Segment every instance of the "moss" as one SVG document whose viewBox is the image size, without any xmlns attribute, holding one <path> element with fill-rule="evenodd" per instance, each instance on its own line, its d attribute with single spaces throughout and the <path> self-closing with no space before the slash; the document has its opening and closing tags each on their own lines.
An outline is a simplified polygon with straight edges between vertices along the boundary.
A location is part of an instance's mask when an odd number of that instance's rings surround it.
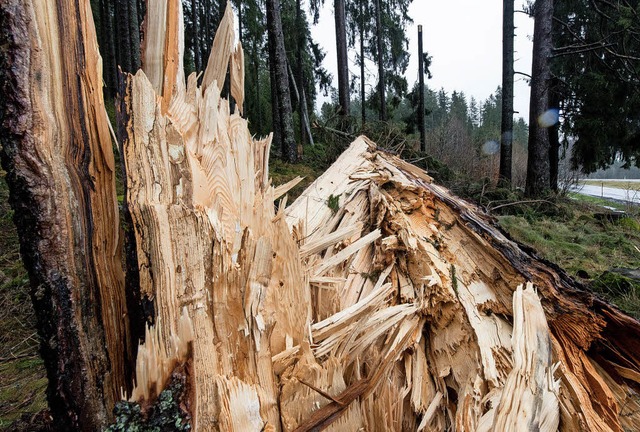
<svg viewBox="0 0 640 432">
<path fill-rule="evenodd" d="M 458 281 L 457 279 L 455 266 L 452 264 L 451 263 L 450 270 L 450 274 L 453 288 L 455 293 L 458 294 Z"/>
<path fill-rule="evenodd" d="M 143 407 L 137 402 L 122 401 L 117 403 L 114 409 L 115 422 L 107 428 L 105 432 L 184 432 L 191 431 L 190 416 L 183 408 L 186 395 L 186 376 L 181 370 L 173 374 L 170 382 L 166 389 L 162 391 L 156 400 L 152 405 Z"/>
<path fill-rule="evenodd" d="M 340 199 L 340 195 L 335 196 L 331 193 L 327 199 L 327 205 L 332 211 L 334 215 L 339 211 L 340 207 L 339 203 Z"/>
</svg>

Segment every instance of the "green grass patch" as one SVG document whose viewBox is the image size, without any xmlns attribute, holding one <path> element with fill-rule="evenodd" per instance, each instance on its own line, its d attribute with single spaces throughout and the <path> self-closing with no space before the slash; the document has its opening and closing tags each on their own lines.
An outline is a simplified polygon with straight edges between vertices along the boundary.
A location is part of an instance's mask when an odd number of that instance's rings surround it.
<svg viewBox="0 0 640 432">
<path fill-rule="evenodd" d="M 610 273 L 613 268 L 640 269 L 640 221 L 633 215 L 610 219 L 602 215 L 607 211 L 590 202 L 578 201 L 558 198 L 555 203 L 561 211 L 556 214 L 542 214 L 533 209 L 523 213 L 498 216 L 499 223 L 514 239 L 535 249 L 540 256 L 559 265 L 574 277 L 580 278 L 596 292 L 622 309 L 640 319 L 640 281 Z"/>
<path fill-rule="evenodd" d="M 573 192 L 568 194 L 569 198 L 580 203 L 603 207 L 610 207 L 618 210 L 625 211 L 630 210 L 630 205 L 616 201 L 604 198 L 585 195 Z"/>
</svg>

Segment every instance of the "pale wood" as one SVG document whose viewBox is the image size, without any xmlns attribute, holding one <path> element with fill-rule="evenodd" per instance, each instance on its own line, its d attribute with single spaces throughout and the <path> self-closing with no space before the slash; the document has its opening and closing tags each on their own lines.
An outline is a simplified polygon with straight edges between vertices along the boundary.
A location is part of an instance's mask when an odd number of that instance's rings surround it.
<svg viewBox="0 0 640 432">
<path fill-rule="evenodd" d="M 620 431 L 640 429 L 637 391 L 640 378 L 640 323 L 585 291 L 562 271 L 538 259 L 506 237 L 482 211 L 435 184 L 425 172 L 381 150 L 361 136 L 286 210 L 286 196 L 275 211 L 274 201 L 300 180 L 273 188 L 268 179 L 268 159 L 271 137 L 253 138 L 242 116 L 243 85 L 241 45 L 234 45 L 232 8 L 228 4 L 200 87 L 196 74 L 182 76 L 183 35 L 181 1 L 149 2 L 143 70 L 126 77 L 121 104 L 122 155 L 126 171 L 127 207 L 131 218 L 142 300 L 153 305 L 152 321 L 137 352 L 135 388 L 125 396 L 147 408 L 177 369 L 187 378 L 194 431 L 296 431 L 506 430 Z M 106 339 L 114 365 L 124 365 L 125 349 L 111 343 L 126 332 L 117 267 L 111 275 L 105 256 L 115 259 L 119 244 L 116 231 L 97 231 L 96 274 L 101 283 L 113 276 L 114 287 L 99 287 Z M 89 168 L 105 190 L 112 184 L 114 166 L 96 78 L 100 60 L 92 50 L 87 57 L 94 63 L 79 91 L 94 107 L 92 153 L 104 158 Z M 59 96 L 62 90 L 46 82 L 55 89 L 33 100 L 39 118 L 58 125 L 71 118 Z M 76 68 L 55 61 L 60 51 L 60 37 L 54 32 L 34 55 L 36 66 L 44 55 L 52 80 L 71 77 Z M 60 137 L 44 127 L 39 157 L 56 162 L 67 153 Z M 114 194 L 88 195 L 105 211 L 94 215 L 102 228 L 109 222 L 117 225 Z M 78 181 L 66 172 L 70 165 L 51 163 L 55 189 L 62 196 L 65 187 Z M 31 27 L 41 36 L 51 29 L 48 20 L 58 9 L 37 3 L 39 22 Z M 230 94 L 237 102 L 238 112 L 231 112 L 229 101 L 219 93 L 230 66 Z M 60 204 L 64 216 L 74 219 L 75 201 L 67 199 Z M 105 385 L 105 403 L 114 404 L 110 395 L 116 378 Z"/>
</svg>

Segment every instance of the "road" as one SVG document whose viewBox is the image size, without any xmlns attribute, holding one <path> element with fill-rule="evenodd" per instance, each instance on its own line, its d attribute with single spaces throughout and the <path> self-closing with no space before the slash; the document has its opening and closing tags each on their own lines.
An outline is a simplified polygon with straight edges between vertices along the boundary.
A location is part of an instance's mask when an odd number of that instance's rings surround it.
<svg viewBox="0 0 640 432">
<path fill-rule="evenodd" d="M 629 190 L 616 188 L 587 185 L 581 185 L 573 188 L 574 191 L 581 194 L 591 196 L 612 199 L 617 201 L 630 202 L 636 204 L 640 204 L 640 191 Z"/>
</svg>

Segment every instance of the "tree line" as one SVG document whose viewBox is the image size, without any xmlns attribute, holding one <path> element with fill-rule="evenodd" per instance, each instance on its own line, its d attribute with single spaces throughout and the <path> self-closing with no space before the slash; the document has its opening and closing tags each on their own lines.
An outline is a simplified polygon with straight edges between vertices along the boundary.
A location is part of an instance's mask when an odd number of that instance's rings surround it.
<svg viewBox="0 0 640 432">
<path fill-rule="evenodd" d="M 246 116 L 250 121 L 252 132 L 259 134 L 274 132 L 275 146 L 283 159 L 293 163 L 300 158 L 300 146 L 313 140 L 310 126 L 318 91 L 328 93 L 331 89 L 331 74 L 321 65 L 326 53 L 311 37 L 310 26 L 317 23 L 324 0 L 232 0 L 238 19 L 238 35 L 246 55 Z M 388 119 L 390 107 L 396 106 L 407 90 L 407 82 L 403 76 L 409 62 L 408 43 L 404 27 L 412 21 L 408 15 L 409 0 L 377 0 L 374 5 L 364 1 L 334 0 L 336 41 L 339 58 L 337 74 L 340 112 L 344 117 L 350 114 L 350 97 L 353 82 L 349 69 L 349 49 L 355 50 L 360 70 L 361 97 L 375 107 L 377 117 L 384 121 Z M 118 66 L 125 72 L 135 71 L 140 65 L 140 39 L 144 37 L 144 0 L 92 0 L 100 47 L 104 60 L 104 80 L 107 94 L 112 97 L 116 95 Z M 185 72 L 202 71 L 206 63 L 217 26 L 228 2 L 224 0 L 183 0 L 185 32 Z M 379 75 L 376 90 L 370 94 L 364 89 L 367 78 L 364 65 L 368 61 L 375 61 Z M 362 110 L 362 121 L 366 121 L 366 112 Z M 228 83 L 222 89 L 228 92 Z"/>
<path fill-rule="evenodd" d="M 513 110 L 513 63 L 514 13 L 525 12 L 535 19 L 528 146 L 527 194 L 538 195 L 557 188 L 559 155 L 566 153 L 572 141 L 570 156 L 573 166 L 589 173 L 622 159 L 627 165 L 635 163 L 640 147 L 640 9 L 637 0 L 571 0 L 554 4 L 553 0 L 528 1 L 521 10 L 514 10 L 515 0 L 503 0 L 503 77 L 500 96 L 500 155 L 499 178 L 507 184 L 512 183 L 514 121 Z M 370 120 L 395 121 L 410 107 L 413 121 L 419 124 L 417 92 L 409 89 L 405 75 L 409 60 L 407 31 L 412 22 L 407 11 L 412 0 L 333 0 L 338 71 L 327 71 L 321 64 L 327 53 L 311 38 L 310 26 L 317 23 L 325 0 L 232 0 L 238 19 L 238 35 L 246 54 L 246 92 L 245 113 L 253 133 L 262 135 L 274 131 L 274 147 L 283 159 L 293 163 L 300 158 L 302 145 L 313 142 L 311 127 L 318 92 L 332 92 L 332 72 L 338 77 L 334 101 L 336 110 L 347 124 L 364 124 Z M 144 0 L 92 0 L 104 65 L 105 91 L 111 96 L 116 94 L 118 65 L 123 71 L 135 71 L 140 65 L 140 39 L 144 37 Z M 187 73 L 202 70 L 206 64 L 216 28 L 226 5 L 224 0 L 183 0 L 185 27 L 185 67 Z M 433 121 L 433 108 L 425 101 L 425 122 Z M 424 64 L 427 75 L 431 58 L 425 54 Z M 350 59 L 355 59 L 355 68 L 350 69 Z"/>
</svg>

